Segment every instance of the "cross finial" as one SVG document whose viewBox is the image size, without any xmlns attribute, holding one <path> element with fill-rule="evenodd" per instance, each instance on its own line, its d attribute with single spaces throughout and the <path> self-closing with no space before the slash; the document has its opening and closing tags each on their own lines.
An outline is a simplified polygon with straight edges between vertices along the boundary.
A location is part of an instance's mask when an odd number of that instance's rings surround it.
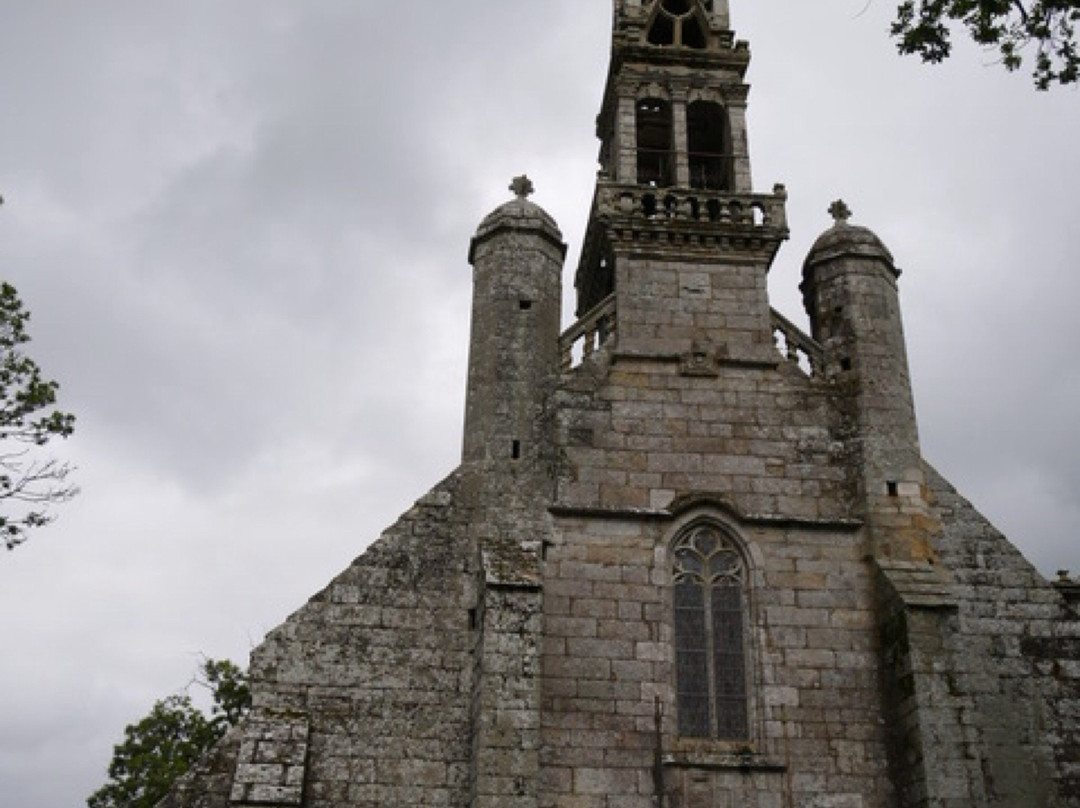
<svg viewBox="0 0 1080 808">
<path fill-rule="evenodd" d="M 846 223 L 853 213 L 842 199 L 838 199 L 829 206 L 828 213 L 833 216 L 834 220 L 838 223 Z"/>
<path fill-rule="evenodd" d="M 514 178 L 509 188 L 519 199 L 524 199 L 533 193 L 535 189 L 533 183 L 525 174 Z"/>
</svg>

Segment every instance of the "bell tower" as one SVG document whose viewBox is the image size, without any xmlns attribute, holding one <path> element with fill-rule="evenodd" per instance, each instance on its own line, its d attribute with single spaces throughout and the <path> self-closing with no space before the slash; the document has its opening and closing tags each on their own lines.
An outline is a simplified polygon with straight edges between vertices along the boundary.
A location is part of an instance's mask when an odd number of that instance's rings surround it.
<svg viewBox="0 0 1080 808">
<path fill-rule="evenodd" d="M 613 85 L 610 79 L 598 123 L 602 170 L 619 181 L 650 184 L 660 187 L 682 186 L 716 190 L 751 190 L 745 118 L 747 86 L 741 82 L 750 58 L 746 43 L 735 43 L 728 25 L 727 3 L 694 0 L 623 0 L 618 4 L 614 37 L 613 73 L 623 73 Z"/>
<path fill-rule="evenodd" d="M 767 271 L 781 242 L 787 237 L 783 186 L 776 186 L 772 194 L 753 193 L 746 122 L 749 87 L 744 81 L 750 58 L 748 44 L 734 39 L 726 0 L 616 0 L 611 70 L 597 122 L 600 166 L 592 212 L 576 280 L 578 317 L 601 311 L 613 324 L 604 335 L 619 352 L 653 356 L 682 356 L 692 351 L 734 361 L 761 362 L 775 359 L 766 283 Z"/>
</svg>

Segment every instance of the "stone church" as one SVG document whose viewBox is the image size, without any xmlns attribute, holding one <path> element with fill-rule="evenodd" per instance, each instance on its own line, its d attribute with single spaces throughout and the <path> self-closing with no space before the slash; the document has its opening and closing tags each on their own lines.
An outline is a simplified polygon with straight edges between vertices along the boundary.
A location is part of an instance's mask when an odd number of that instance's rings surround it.
<svg viewBox="0 0 1080 808">
<path fill-rule="evenodd" d="M 601 165 L 575 283 L 577 322 L 560 332 L 564 242 L 555 221 L 530 200 L 528 179 L 514 180 L 514 198 L 483 219 L 469 247 L 474 286 L 463 461 L 339 576 L 270 634 L 251 656 L 254 709 L 163 801 L 164 808 L 859 808 L 1080 806 L 1080 583 L 1049 582 L 921 457 L 892 254 L 871 230 L 853 223 L 843 202 L 804 261 L 802 287 L 810 334 L 770 307 L 765 281 L 787 232 L 784 187 L 754 191 L 746 126 L 748 46 L 731 31 L 728 0 L 615 0 L 611 70 L 597 120 Z"/>
</svg>

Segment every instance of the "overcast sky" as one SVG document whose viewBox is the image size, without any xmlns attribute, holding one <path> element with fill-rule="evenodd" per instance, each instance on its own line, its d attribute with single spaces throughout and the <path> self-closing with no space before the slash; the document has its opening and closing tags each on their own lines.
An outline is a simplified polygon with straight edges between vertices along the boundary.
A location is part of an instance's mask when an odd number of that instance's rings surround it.
<svg viewBox="0 0 1080 808">
<path fill-rule="evenodd" d="M 77 464 L 82 494 L 24 546 L 0 559 L 0 802 L 22 808 L 76 807 L 103 781 L 112 746 L 154 700 L 185 686 L 203 654 L 245 661 L 250 647 L 323 585 L 456 463 L 460 449 L 470 292 L 468 241 L 481 217 L 506 198 L 510 177 L 526 171 L 571 245 L 565 283 L 570 288 L 596 168 L 594 129 L 609 49 L 610 0 L 419 0 L 409 3 L 368 0 L 0 0 L 0 267 L 32 312 L 30 353 L 62 387 L 62 405 L 78 415 L 77 435 L 54 451 Z M 792 234 L 770 276 L 773 305 L 805 324 L 797 288 L 801 261 L 813 239 L 831 223 L 825 208 L 840 195 L 897 257 L 924 454 L 1007 533 L 1044 573 L 1080 566 L 1080 363 L 1078 206 L 1080 98 L 1074 89 L 1038 95 L 1024 74 L 1007 75 L 985 54 L 965 46 L 942 68 L 897 58 L 887 37 L 890 0 L 732 0 L 734 26 L 753 48 L 750 143 L 757 189 L 787 183 Z"/>
</svg>

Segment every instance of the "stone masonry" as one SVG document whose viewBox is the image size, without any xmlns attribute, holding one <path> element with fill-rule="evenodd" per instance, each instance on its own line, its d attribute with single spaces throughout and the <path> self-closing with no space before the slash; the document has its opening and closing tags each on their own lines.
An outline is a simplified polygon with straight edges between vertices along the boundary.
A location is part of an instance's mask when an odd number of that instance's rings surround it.
<svg viewBox="0 0 1080 808">
<path fill-rule="evenodd" d="M 559 334 L 564 245 L 556 223 L 530 199 L 531 182 L 515 179 L 513 199 L 484 219 L 471 243 L 474 297 L 462 465 L 424 497 L 346 570 L 266 638 L 252 655 L 253 712 L 162 802 L 162 808 L 749 808 L 1075 808 L 1080 805 L 1080 584 L 1048 581 L 923 459 L 919 446 L 892 253 L 841 204 L 805 260 L 802 290 L 812 333 L 804 333 L 769 305 L 766 274 L 787 232 L 784 186 L 753 192 L 746 121 L 748 46 L 733 37 L 727 0 L 616 0 L 611 70 L 598 121 L 601 169 L 576 279 L 578 320 Z"/>
</svg>

